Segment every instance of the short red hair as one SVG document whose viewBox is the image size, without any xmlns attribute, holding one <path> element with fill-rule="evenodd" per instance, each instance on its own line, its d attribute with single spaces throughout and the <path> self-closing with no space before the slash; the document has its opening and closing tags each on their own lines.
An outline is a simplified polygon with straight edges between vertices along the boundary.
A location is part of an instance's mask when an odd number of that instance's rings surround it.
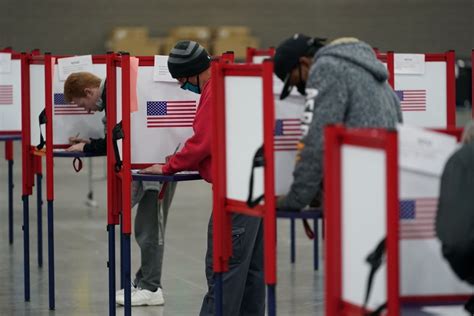
<svg viewBox="0 0 474 316">
<path fill-rule="evenodd" d="M 97 88 L 100 86 L 101 80 L 100 78 L 93 74 L 88 72 L 76 72 L 78 73 L 73 73 L 69 75 L 65 82 L 64 87 L 64 97 L 67 102 L 72 102 L 72 99 L 75 98 L 86 97 L 85 90 L 87 88 Z"/>
</svg>

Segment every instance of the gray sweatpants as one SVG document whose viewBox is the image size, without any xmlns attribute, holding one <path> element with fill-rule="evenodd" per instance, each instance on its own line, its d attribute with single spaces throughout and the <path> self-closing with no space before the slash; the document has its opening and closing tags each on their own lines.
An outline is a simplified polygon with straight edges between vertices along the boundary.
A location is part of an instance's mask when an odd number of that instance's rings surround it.
<svg viewBox="0 0 474 316">
<path fill-rule="evenodd" d="M 138 206 L 134 226 L 136 240 L 140 248 L 141 258 L 141 265 L 136 274 L 134 282 L 135 286 L 152 291 L 162 287 L 161 281 L 165 230 L 169 209 L 173 198 L 176 187 L 176 183 L 168 183 L 163 200 L 158 201 L 158 191 L 151 189 L 142 192 L 141 197 L 138 202 Z"/>
<path fill-rule="evenodd" d="M 240 214 L 233 214 L 232 225 L 232 232 L 233 254 L 229 263 L 229 271 L 223 274 L 223 315 L 228 316 L 264 316 L 265 312 L 265 290 L 263 266 L 263 227 L 261 218 L 247 216 Z M 204 298 L 200 313 L 200 316 L 214 315 L 215 304 L 214 293 L 213 251 L 213 232 L 212 215 L 208 227 L 208 241 L 206 257 L 206 276 L 208 284 L 208 292 Z"/>
</svg>

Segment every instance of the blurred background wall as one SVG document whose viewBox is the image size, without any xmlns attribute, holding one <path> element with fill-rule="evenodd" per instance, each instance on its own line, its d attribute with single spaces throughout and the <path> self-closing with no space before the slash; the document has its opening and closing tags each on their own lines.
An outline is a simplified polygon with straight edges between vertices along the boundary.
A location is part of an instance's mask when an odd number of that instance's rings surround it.
<svg viewBox="0 0 474 316">
<path fill-rule="evenodd" d="M 115 26 L 147 26 L 152 37 L 166 37 L 172 27 L 194 25 L 214 27 L 224 25 L 243 25 L 250 28 L 253 36 L 259 39 L 261 47 L 276 46 L 280 40 L 297 32 L 303 32 L 309 35 L 333 38 L 343 36 L 356 36 L 383 50 L 394 50 L 400 52 L 439 52 L 454 49 L 459 57 L 468 57 L 473 46 L 474 36 L 473 18 L 474 0 L 266 0 L 218 1 L 214 0 L 80 0 L 0 0 L 0 46 L 10 46 L 19 51 L 36 48 L 58 54 L 105 53 L 105 44 Z"/>
</svg>

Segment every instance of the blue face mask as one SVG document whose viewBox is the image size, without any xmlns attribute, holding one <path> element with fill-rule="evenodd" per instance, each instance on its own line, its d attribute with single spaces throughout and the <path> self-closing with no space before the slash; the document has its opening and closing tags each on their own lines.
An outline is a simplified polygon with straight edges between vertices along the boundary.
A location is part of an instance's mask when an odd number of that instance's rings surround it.
<svg viewBox="0 0 474 316">
<path fill-rule="evenodd" d="M 189 82 L 187 78 L 186 82 L 181 86 L 181 89 L 190 91 L 194 93 L 201 94 L 201 91 L 199 85 L 199 76 L 197 77 L 198 83 L 198 85 L 195 85 Z"/>
</svg>

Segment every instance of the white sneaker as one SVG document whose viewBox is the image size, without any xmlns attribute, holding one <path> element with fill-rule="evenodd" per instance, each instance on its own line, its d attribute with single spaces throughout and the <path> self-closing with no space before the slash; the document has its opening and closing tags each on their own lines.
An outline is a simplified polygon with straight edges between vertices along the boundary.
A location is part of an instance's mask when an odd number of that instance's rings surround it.
<svg viewBox="0 0 474 316">
<path fill-rule="evenodd" d="M 117 300 L 118 296 L 124 296 L 124 289 L 122 289 L 117 291 L 116 292 L 116 298 Z M 133 295 L 133 292 L 137 290 L 137 288 L 132 282 L 131 285 L 131 292 Z"/>
<path fill-rule="evenodd" d="M 144 289 L 139 288 L 132 292 L 131 297 L 131 306 L 142 306 L 147 305 L 149 306 L 164 305 L 164 301 L 163 294 L 161 288 L 159 288 L 154 292 Z M 117 304 L 124 305 L 124 295 L 120 295 L 122 296 L 116 298 Z"/>
</svg>

